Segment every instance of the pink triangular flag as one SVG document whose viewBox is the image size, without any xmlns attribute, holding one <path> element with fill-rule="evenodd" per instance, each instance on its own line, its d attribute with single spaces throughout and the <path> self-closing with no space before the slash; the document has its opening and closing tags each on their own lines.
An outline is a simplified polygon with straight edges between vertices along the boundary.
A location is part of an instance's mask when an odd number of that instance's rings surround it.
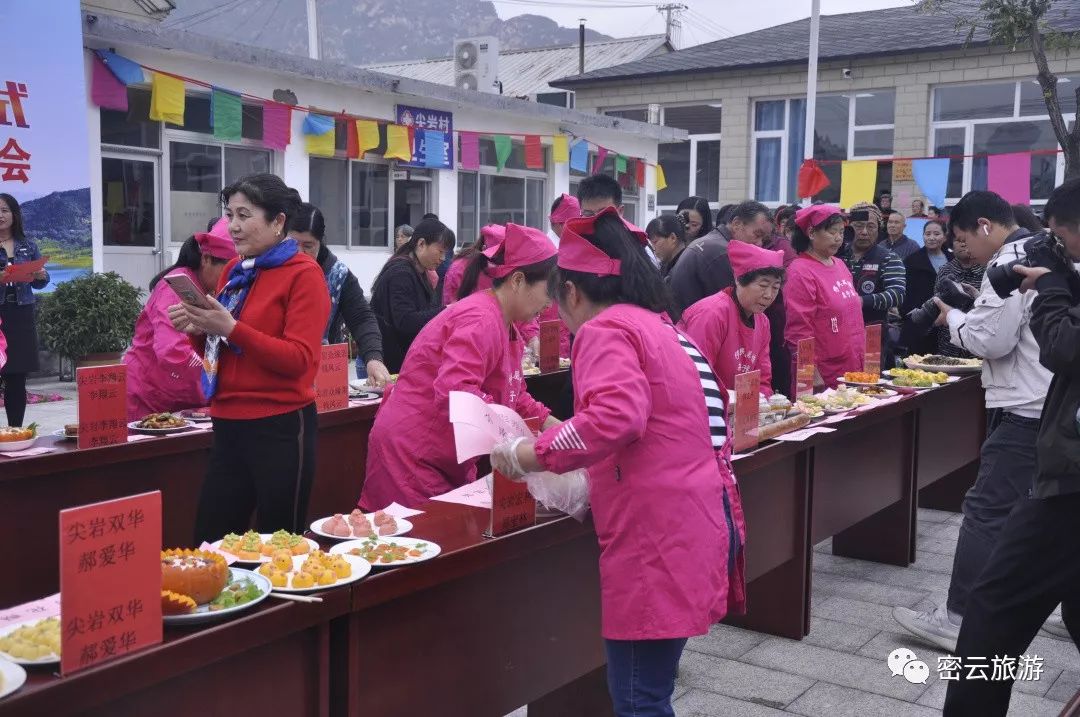
<svg viewBox="0 0 1080 717">
<path fill-rule="evenodd" d="M 597 174 L 603 172 L 603 167 L 608 151 L 606 148 L 598 145 L 596 159 L 593 168 L 593 174 Z"/>
<path fill-rule="evenodd" d="M 285 150 L 291 140 L 291 108 L 287 105 L 275 102 L 265 102 L 263 109 L 263 142 L 266 147 L 281 150 Z"/>
<path fill-rule="evenodd" d="M 460 132 L 461 154 L 460 160 L 462 169 L 471 170 L 475 170 L 479 169 L 479 157 L 478 136 L 475 132 Z"/>
<path fill-rule="evenodd" d="M 91 99 L 97 107 L 127 112 L 128 108 L 128 101 L 127 88 L 108 68 L 98 56 L 94 55 L 92 60 Z"/>
<path fill-rule="evenodd" d="M 987 187 L 991 191 L 995 192 L 1011 204 L 1029 204 L 1031 200 L 1030 192 L 1031 184 L 1031 154 L 1026 152 L 994 155 L 989 155 L 988 160 Z"/>
</svg>

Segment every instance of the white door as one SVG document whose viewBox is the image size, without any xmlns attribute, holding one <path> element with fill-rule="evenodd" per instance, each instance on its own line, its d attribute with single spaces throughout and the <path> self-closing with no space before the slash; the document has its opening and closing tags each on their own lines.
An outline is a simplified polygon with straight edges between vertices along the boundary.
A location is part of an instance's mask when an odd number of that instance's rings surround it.
<svg viewBox="0 0 1080 717">
<path fill-rule="evenodd" d="M 128 281 L 144 291 L 143 300 L 147 299 L 149 282 L 163 267 L 160 208 L 160 162 L 159 157 L 102 152 L 103 242 L 104 267 L 106 271 L 115 271 Z"/>
</svg>

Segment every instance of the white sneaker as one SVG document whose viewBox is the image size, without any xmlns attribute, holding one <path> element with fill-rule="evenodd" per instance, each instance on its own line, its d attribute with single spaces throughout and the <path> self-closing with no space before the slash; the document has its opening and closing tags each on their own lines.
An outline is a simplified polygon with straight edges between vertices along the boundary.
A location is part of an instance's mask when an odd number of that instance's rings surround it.
<svg viewBox="0 0 1080 717">
<path fill-rule="evenodd" d="M 1055 638 L 1071 641 L 1073 640 L 1060 615 L 1052 614 L 1046 621 L 1042 627 L 1042 631 Z"/>
<path fill-rule="evenodd" d="M 951 619 L 944 604 L 931 611 L 923 612 L 916 612 L 908 608 L 900 607 L 893 608 L 893 617 L 904 628 L 924 641 L 948 651 L 950 653 L 955 653 L 960 624 Z"/>
</svg>

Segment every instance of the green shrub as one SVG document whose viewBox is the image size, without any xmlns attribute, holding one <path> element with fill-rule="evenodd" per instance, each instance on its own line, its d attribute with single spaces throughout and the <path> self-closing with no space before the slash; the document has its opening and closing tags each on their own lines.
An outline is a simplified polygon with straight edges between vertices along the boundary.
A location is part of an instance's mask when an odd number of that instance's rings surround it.
<svg viewBox="0 0 1080 717">
<path fill-rule="evenodd" d="M 51 294 L 38 297 L 42 304 L 39 308 L 39 331 L 42 345 L 49 350 L 75 360 L 89 354 L 121 352 L 127 348 L 133 336 L 135 323 L 142 309 L 140 300 L 141 290 L 127 282 L 116 272 L 87 274 L 60 284 Z"/>
</svg>

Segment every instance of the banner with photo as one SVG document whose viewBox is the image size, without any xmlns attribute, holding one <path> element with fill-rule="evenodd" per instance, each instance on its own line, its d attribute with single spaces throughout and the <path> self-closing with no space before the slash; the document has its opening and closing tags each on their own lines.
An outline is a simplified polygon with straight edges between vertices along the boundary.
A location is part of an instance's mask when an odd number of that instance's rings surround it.
<svg viewBox="0 0 1080 717">
<path fill-rule="evenodd" d="M 47 289 L 92 269 L 92 236 L 84 64 L 79 0 L 52 0 L 48 2 L 0 2 L 0 23 L 5 35 L 4 61 L 0 67 L 0 194 L 10 194 L 21 206 L 25 234 L 37 243 L 43 256 L 50 257 L 47 265 L 52 281 Z M 48 29 L 49 42 L 42 41 L 44 27 Z"/>
</svg>

